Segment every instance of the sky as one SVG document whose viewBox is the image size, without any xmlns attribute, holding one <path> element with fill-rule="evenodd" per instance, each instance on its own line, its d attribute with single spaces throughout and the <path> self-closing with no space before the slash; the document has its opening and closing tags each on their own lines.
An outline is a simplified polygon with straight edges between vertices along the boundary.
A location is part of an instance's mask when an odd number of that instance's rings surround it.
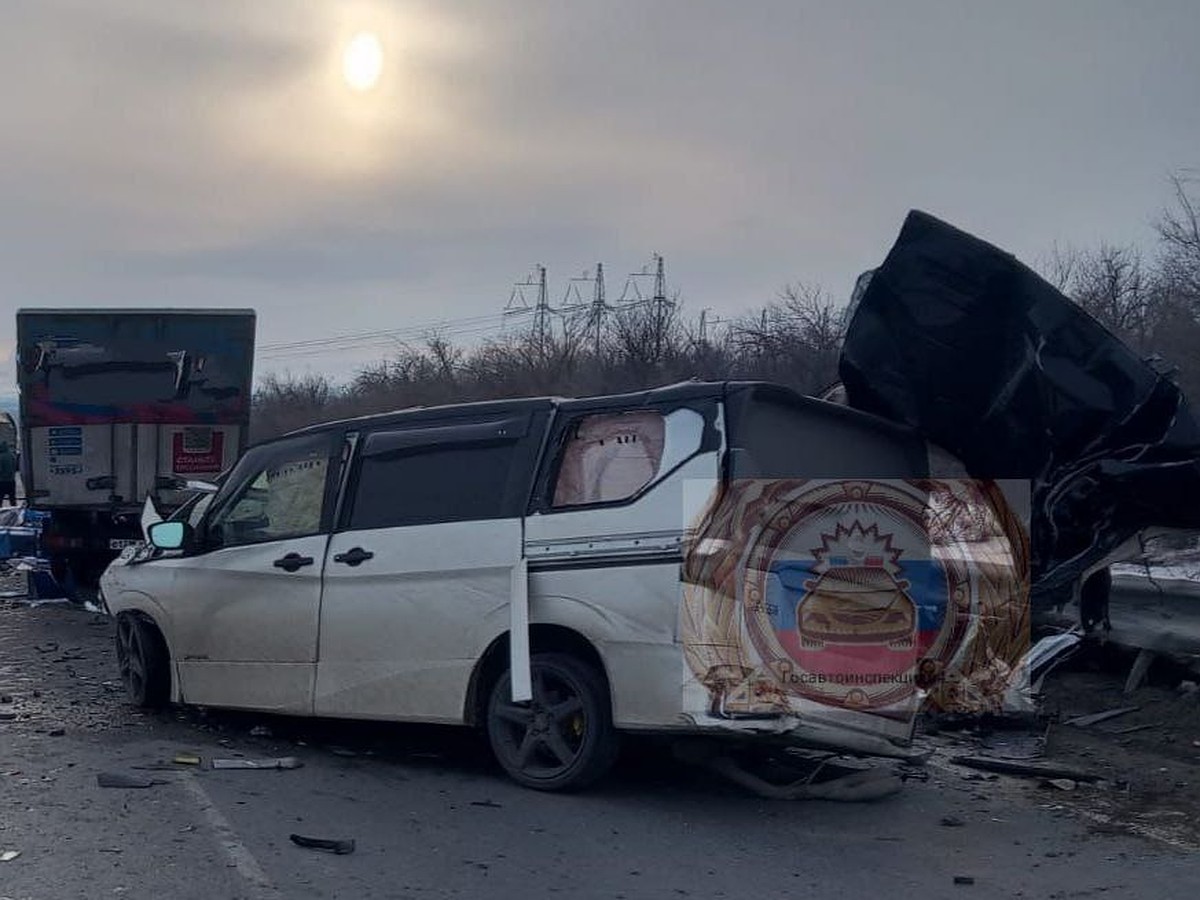
<svg viewBox="0 0 1200 900">
<path fill-rule="evenodd" d="M 565 297 L 570 279 L 604 262 L 610 299 L 658 252 L 686 310 L 727 317 L 770 300 L 787 284 L 806 281 L 845 299 L 858 273 L 882 261 L 909 208 L 925 209 L 1034 263 L 1055 245 L 1135 244 L 1153 251 L 1155 215 L 1170 201 L 1170 173 L 1199 166 L 1200 4 L 1192 0 L 904 0 L 728 0 L 351 0 L 104 0 L 4 0 L 0 11 L 0 282 L 7 307 L 0 321 L 0 397 L 12 395 L 14 312 L 21 307 L 249 307 L 259 313 L 257 374 L 321 372 L 341 381 L 441 322 L 445 334 L 467 343 L 497 334 L 515 283 L 545 264 L 552 303 Z M 384 52 L 380 79 L 369 90 L 355 90 L 342 75 L 342 53 L 363 30 L 376 35 Z"/>
</svg>

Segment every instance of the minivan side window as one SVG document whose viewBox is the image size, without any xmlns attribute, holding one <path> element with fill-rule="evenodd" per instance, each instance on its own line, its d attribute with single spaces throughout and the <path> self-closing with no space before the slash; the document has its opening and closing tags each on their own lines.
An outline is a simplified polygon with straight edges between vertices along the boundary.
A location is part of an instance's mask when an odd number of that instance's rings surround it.
<svg viewBox="0 0 1200 900">
<path fill-rule="evenodd" d="M 572 424 L 560 453 L 553 493 L 552 508 L 620 502 L 631 499 L 699 450 L 704 432 L 704 417 L 692 409 L 679 409 L 664 415 L 658 410 L 641 410 L 619 413 L 605 413 L 582 416 Z"/>
<path fill-rule="evenodd" d="M 318 534 L 323 530 L 327 500 L 327 477 L 330 464 L 330 438 L 324 434 L 291 440 L 254 449 L 237 466 L 228 483 L 229 493 L 221 499 L 206 527 L 209 544 L 225 547 L 267 542 Z"/>
<path fill-rule="evenodd" d="M 426 445 L 375 455 L 366 455 L 361 459 L 346 529 L 363 530 L 456 521 L 494 519 L 519 514 L 519 508 L 511 508 L 509 481 L 517 445 L 514 441 L 468 443 L 452 447 Z"/>
</svg>

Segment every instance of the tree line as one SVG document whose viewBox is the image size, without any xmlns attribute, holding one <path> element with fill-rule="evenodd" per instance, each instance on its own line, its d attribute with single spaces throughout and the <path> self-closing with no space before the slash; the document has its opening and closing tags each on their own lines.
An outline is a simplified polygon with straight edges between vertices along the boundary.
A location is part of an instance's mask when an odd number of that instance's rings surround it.
<svg viewBox="0 0 1200 900">
<path fill-rule="evenodd" d="M 773 301 L 716 325 L 688 312 L 681 303 L 662 298 L 621 306 L 599 319 L 586 311 L 562 320 L 556 329 L 532 328 L 471 347 L 457 346 L 438 332 L 359 372 L 349 383 L 338 385 L 321 375 L 266 374 L 254 395 L 251 436 L 259 441 L 311 423 L 408 407 L 533 395 L 579 396 L 628 391 L 689 379 L 760 379 L 780 383 L 807 394 L 819 394 L 836 381 L 838 358 L 847 323 L 845 305 L 819 286 L 797 282 L 784 287 Z M 1056 247 L 1034 266 L 1051 283 L 1195 398 L 1200 398 L 1200 209 L 1195 181 L 1182 174 L 1172 177 L 1173 199 L 1156 220 L 1157 248 L 1150 257 L 1134 246 Z"/>
</svg>

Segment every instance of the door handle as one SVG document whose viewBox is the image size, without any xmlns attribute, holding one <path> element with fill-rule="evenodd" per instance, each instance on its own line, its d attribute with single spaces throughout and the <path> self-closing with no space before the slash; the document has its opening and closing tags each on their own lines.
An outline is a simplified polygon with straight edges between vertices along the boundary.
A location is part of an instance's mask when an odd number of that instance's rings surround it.
<svg viewBox="0 0 1200 900">
<path fill-rule="evenodd" d="M 284 570 L 288 572 L 294 572 L 302 567 L 311 565 L 315 562 L 312 557 L 302 556 L 297 553 L 291 552 L 273 562 L 273 566 Z"/>
<path fill-rule="evenodd" d="M 334 562 L 346 564 L 353 567 L 359 565 L 363 562 L 373 558 L 374 554 L 359 547 L 355 547 L 348 551 L 334 556 Z"/>
</svg>

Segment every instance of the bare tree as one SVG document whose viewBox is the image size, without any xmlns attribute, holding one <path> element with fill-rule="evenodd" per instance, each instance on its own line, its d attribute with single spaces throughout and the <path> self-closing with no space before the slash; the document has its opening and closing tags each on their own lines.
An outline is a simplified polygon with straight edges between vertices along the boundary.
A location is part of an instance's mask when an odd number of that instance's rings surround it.
<svg viewBox="0 0 1200 900">
<path fill-rule="evenodd" d="M 325 376 L 310 373 L 298 376 L 287 373 L 281 376 L 269 372 L 262 379 L 253 399 L 253 413 L 251 431 L 251 439 L 256 441 L 307 425 L 327 417 L 336 391 Z"/>
<path fill-rule="evenodd" d="M 749 377 L 765 378 L 787 384 L 807 393 L 815 393 L 836 379 L 837 362 L 844 333 L 843 308 L 818 287 L 795 283 L 784 288 L 777 300 L 737 320 L 731 325 L 729 335 L 739 373 Z"/>
<path fill-rule="evenodd" d="M 1069 245 L 1062 245 L 1056 242 L 1048 253 L 1038 260 L 1035 266 L 1041 276 L 1061 292 L 1065 294 L 1069 293 L 1079 265 L 1080 251 Z"/>
<path fill-rule="evenodd" d="M 1113 333 L 1139 351 L 1146 351 L 1154 314 L 1155 292 L 1151 290 L 1152 278 L 1147 275 L 1140 253 L 1136 248 L 1101 245 L 1098 249 L 1080 254 L 1069 284 L 1069 294 L 1074 301 Z"/>
<path fill-rule="evenodd" d="M 1165 284 L 1177 300 L 1189 304 L 1195 313 L 1200 314 L 1200 199 L 1193 197 L 1192 191 L 1197 179 L 1176 173 L 1171 179 L 1173 190 L 1173 205 L 1164 210 L 1156 225 L 1162 251 L 1161 275 Z"/>
</svg>

